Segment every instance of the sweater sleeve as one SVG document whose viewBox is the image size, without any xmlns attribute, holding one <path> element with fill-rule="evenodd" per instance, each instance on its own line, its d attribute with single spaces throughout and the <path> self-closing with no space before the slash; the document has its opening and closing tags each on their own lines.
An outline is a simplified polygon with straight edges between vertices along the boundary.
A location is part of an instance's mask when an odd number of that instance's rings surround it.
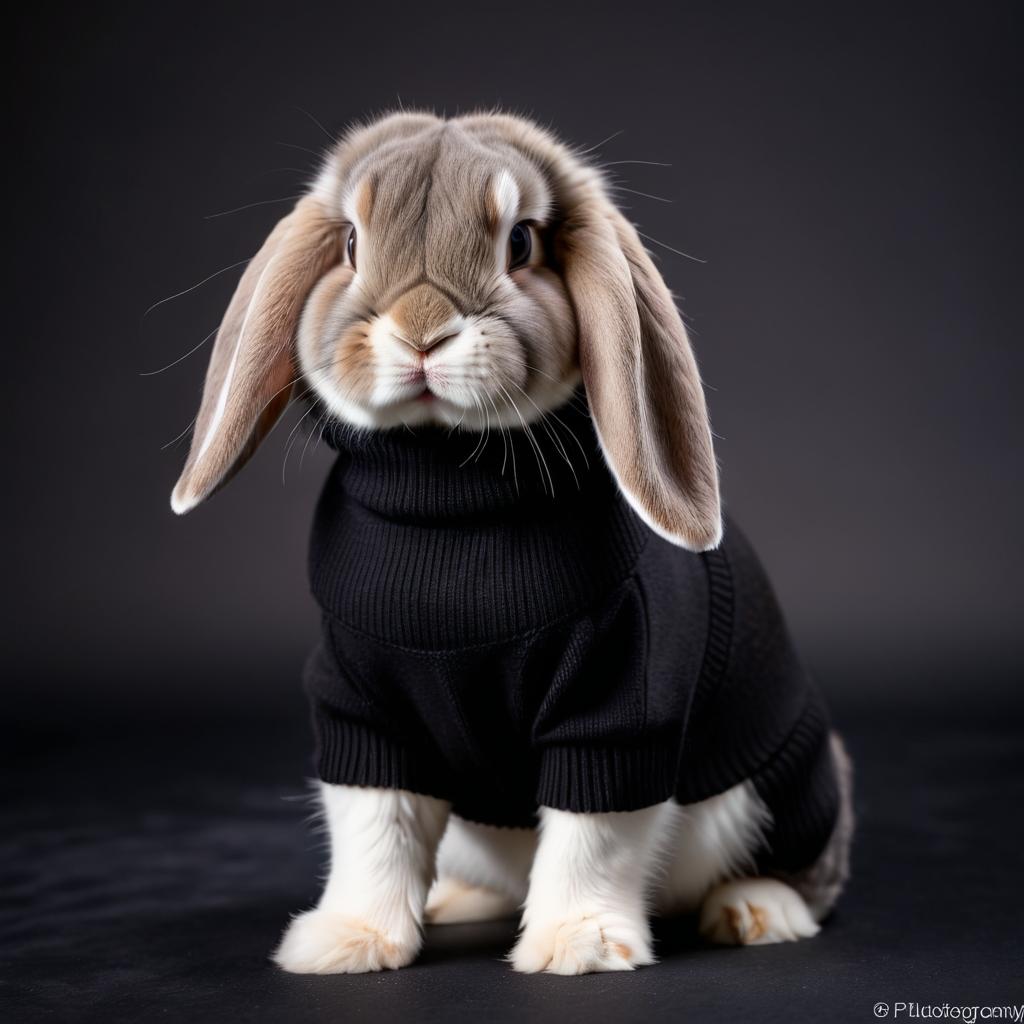
<svg viewBox="0 0 1024 1024">
<path fill-rule="evenodd" d="M 330 784 L 367 786 L 408 790 L 447 799 L 453 785 L 440 758 L 427 741 L 410 742 L 408 723 L 395 713 L 398 709 L 383 703 L 361 677 L 360 665 L 366 652 L 361 650 L 359 638 L 338 627 L 325 614 L 321 639 L 307 660 L 304 672 L 305 689 L 310 700 L 317 745 L 316 755 L 317 771 L 321 780 Z"/>
</svg>

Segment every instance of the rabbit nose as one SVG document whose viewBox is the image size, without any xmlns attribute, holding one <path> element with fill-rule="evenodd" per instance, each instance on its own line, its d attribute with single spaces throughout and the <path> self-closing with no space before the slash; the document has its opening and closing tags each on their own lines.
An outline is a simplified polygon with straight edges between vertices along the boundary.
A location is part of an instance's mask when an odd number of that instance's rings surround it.
<svg viewBox="0 0 1024 1024">
<path fill-rule="evenodd" d="M 425 353 L 460 332 L 464 325 L 463 319 L 449 297 L 432 284 L 424 282 L 411 288 L 399 297 L 389 308 L 390 328 L 393 335 L 418 352 Z"/>
<path fill-rule="evenodd" d="M 446 329 L 426 338 L 420 337 L 410 337 L 392 330 L 392 336 L 420 353 L 424 354 L 461 333 L 461 327 Z"/>
</svg>

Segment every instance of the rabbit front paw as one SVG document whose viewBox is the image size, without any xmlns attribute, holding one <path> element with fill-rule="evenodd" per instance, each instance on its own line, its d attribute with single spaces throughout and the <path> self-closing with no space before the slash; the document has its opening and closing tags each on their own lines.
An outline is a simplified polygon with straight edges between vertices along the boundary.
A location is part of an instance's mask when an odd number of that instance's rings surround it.
<svg viewBox="0 0 1024 1024">
<path fill-rule="evenodd" d="M 561 975 L 576 975 L 597 972 L 630 970 L 656 962 L 651 950 L 650 931 L 646 921 L 637 921 L 621 914 L 600 912 L 575 916 L 560 920 L 529 925 L 523 932 L 509 958 L 514 970 L 524 973 L 544 972 Z"/>
<path fill-rule="evenodd" d="M 700 932 L 715 943 L 742 945 L 767 944 L 812 937 L 820 930 L 802 897 L 788 885 L 773 878 L 748 878 L 726 882 L 713 889 L 704 900 L 701 911 Z"/>
<path fill-rule="evenodd" d="M 411 963 L 419 951 L 420 941 L 418 929 L 413 928 L 408 938 L 400 939 L 386 934 L 363 921 L 330 911 L 315 909 L 298 915 L 292 920 L 272 958 L 279 967 L 291 973 L 318 974 L 362 973 L 403 967 Z"/>
</svg>

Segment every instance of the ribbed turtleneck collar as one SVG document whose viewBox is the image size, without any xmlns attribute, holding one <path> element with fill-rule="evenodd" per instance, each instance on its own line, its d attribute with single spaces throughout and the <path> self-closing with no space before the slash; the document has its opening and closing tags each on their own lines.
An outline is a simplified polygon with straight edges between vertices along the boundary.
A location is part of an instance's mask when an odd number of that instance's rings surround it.
<svg viewBox="0 0 1024 1024">
<path fill-rule="evenodd" d="M 544 519 L 574 510 L 582 503 L 611 499 L 615 487 L 603 458 L 583 395 L 579 393 L 571 402 L 525 429 L 492 430 L 480 433 L 430 426 L 367 430 L 337 423 L 330 426 L 323 437 L 343 456 L 342 479 L 345 492 L 360 505 L 386 518 L 429 522 L 475 518 L 516 518 L 524 514 Z"/>
<path fill-rule="evenodd" d="M 601 454 L 585 405 L 574 402 L 532 427 L 533 443 L 522 429 L 485 435 L 438 429 L 359 431 L 337 426 L 328 433 L 340 455 L 320 497 L 310 548 L 311 587 L 320 605 L 333 619 L 390 643 L 432 650 L 495 642 L 553 622 L 599 598 L 629 573 L 650 534 L 619 494 Z"/>
</svg>

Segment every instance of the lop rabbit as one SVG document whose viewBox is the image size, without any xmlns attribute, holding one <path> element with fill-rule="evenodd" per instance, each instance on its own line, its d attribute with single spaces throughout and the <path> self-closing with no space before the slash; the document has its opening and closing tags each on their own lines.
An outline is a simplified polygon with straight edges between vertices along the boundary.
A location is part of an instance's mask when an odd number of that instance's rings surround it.
<svg viewBox="0 0 1024 1024">
<path fill-rule="evenodd" d="M 339 453 L 316 512 L 310 558 L 311 588 L 322 612 L 322 637 L 304 673 L 314 712 L 322 802 L 331 837 L 331 871 L 317 906 L 293 918 L 273 958 L 292 972 L 359 972 L 407 966 L 421 949 L 422 925 L 521 914 L 522 928 L 509 960 L 516 971 L 567 974 L 630 969 L 654 962 L 649 914 L 698 910 L 702 931 L 713 941 L 748 945 L 813 936 L 846 881 L 852 826 L 850 765 L 816 688 L 795 656 L 769 583 L 738 527 L 722 518 L 711 431 L 695 358 L 671 296 L 634 230 L 612 202 L 600 172 L 547 132 L 516 116 L 481 114 L 452 118 L 399 112 L 352 131 L 327 155 L 315 184 L 273 231 L 242 277 L 216 339 L 188 459 L 171 501 L 179 514 L 203 501 L 245 462 L 297 391 L 318 410 L 326 439 Z"/>
</svg>

